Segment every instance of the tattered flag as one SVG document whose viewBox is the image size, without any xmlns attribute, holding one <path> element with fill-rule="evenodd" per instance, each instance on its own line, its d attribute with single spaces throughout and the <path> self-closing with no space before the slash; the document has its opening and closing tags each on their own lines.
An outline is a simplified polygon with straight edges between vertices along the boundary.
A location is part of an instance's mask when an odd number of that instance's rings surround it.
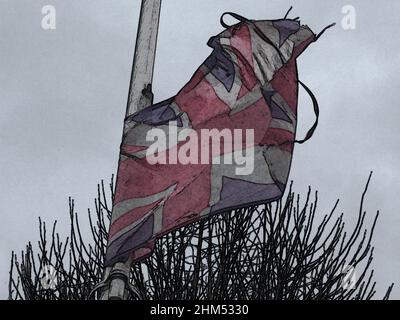
<svg viewBox="0 0 400 320">
<path fill-rule="evenodd" d="M 178 94 L 172 98 L 144 109 L 126 119 L 122 144 L 106 261 L 106 265 L 111 266 L 117 262 L 125 262 L 130 256 L 134 262 L 151 254 L 156 238 L 207 216 L 242 207 L 272 202 L 280 199 L 285 191 L 291 164 L 297 123 L 298 85 L 296 58 L 313 42 L 319 38 L 306 26 L 301 26 L 297 19 L 266 20 L 260 21 L 248 20 L 236 14 L 228 13 L 241 21 L 230 27 L 221 21 L 226 30 L 210 39 L 208 45 L 214 50 Z M 305 139 L 310 138 L 315 128 L 315 124 Z M 314 110 L 319 111 L 314 96 Z"/>
</svg>

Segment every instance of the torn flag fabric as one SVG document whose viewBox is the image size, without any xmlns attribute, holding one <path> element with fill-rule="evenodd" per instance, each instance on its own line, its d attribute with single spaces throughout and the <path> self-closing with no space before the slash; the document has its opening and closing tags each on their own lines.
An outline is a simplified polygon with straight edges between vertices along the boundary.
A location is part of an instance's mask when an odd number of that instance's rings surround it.
<svg viewBox="0 0 400 320">
<path fill-rule="evenodd" d="M 126 119 L 122 143 L 106 260 L 106 265 L 111 266 L 117 262 L 125 262 L 130 256 L 135 262 L 151 254 L 155 240 L 163 235 L 207 216 L 242 207 L 272 202 L 281 199 L 287 183 L 295 140 L 297 119 L 298 85 L 296 58 L 313 42 L 319 38 L 306 26 L 301 26 L 297 19 L 253 21 L 231 13 L 241 22 L 229 27 L 221 20 L 226 30 L 210 39 L 208 45 L 214 50 L 176 96 L 140 111 Z"/>
</svg>

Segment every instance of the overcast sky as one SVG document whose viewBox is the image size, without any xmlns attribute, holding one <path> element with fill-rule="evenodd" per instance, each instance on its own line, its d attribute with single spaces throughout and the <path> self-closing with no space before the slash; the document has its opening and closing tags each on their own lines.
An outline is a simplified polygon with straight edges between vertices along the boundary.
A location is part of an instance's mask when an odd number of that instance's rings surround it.
<svg viewBox="0 0 400 320">
<path fill-rule="evenodd" d="M 76 198 L 77 211 L 85 215 L 96 194 L 96 185 L 102 179 L 108 179 L 116 172 L 119 146 L 128 90 L 139 9 L 139 0 L 58 0 L 0 0 L 0 204 L 0 297 L 6 298 L 10 250 L 21 251 L 27 242 L 38 239 L 37 220 L 40 215 L 47 221 L 59 220 L 61 232 L 68 229 L 68 195 Z M 296 192 L 305 194 L 309 185 L 319 189 L 319 215 L 325 214 L 333 205 L 337 197 L 341 199 L 338 215 L 342 210 L 350 227 L 356 217 L 360 197 L 370 170 L 374 173 L 365 208 L 371 219 L 378 208 L 382 212 L 374 239 L 376 277 L 379 297 L 383 295 L 382 288 L 396 282 L 392 298 L 400 298 L 400 213 L 399 131 L 400 109 L 397 102 L 400 98 L 399 53 L 400 45 L 398 40 L 400 1 L 389 0 L 379 3 L 371 0 L 357 1 L 213 0 L 163 0 L 154 84 L 155 97 L 157 101 L 172 96 L 187 82 L 194 71 L 210 52 L 206 44 L 209 37 L 220 32 L 219 17 L 225 11 L 234 11 L 249 18 L 260 19 L 282 18 L 290 5 L 294 6 L 292 17 L 298 16 L 316 32 L 335 20 L 338 24 L 299 58 L 299 75 L 318 97 L 321 109 L 320 125 L 313 139 L 305 145 L 296 146 L 291 174 Z M 312 107 L 306 95 L 301 93 L 299 108 L 299 136 L 313 123 Z M 57 18 L 56 30 L 45 31 L 41 27 L 42 7 L 49 4 L 56 8 Z M 356 10 L 356 30 L 344 30 L 341 26 L 342 6 L 350 3 Z"/>
</svg>

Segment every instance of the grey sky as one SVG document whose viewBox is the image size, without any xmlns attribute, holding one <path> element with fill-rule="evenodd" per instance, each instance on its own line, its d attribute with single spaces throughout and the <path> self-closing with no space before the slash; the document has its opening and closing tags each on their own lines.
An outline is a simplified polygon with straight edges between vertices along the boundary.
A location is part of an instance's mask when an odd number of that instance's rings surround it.
<svg viewBox="0 0 400 320">
<path fill-rule="evenodd" d="M 97 182 L 115 172 L 129 82 L 139 9 L 139 0 L 128 0 L 0 0 L 0 173 L 0 213 L 2 218 L 0 226 L 0 297 L 6 298 L 10 250 L 21 251 L 28 240 L 37 240 L 37 218 L 40 214 L 47 221 L 59 220 L 61 230 L 67 230 L 68 212 L 68 195 L 75 198 L 78 211 L 85 215 L 95 196 Z M 299 77 L 313 90 L 319 101 L 321 109 L 320 125 L 314 138 L 306 145 L 296 146 L 291 177 L 295 182 L 295 191 L 305 194 L 309 185 L 319 189 L 320 213 L 325 214 L 333 205 L 336 198 L 341 198 L 340 211 L 345 211 L 345 219 L 351 224 L 355 219 L 362 190 L 369 173 L 373 169 L 374 175 L 366 204 L 370 217 L 379 209 L 381 214 L 374 242 L 376 248 L 374 265 L 379 288 L 397 282 L 392 298 L 400 298 L 400 235 L 399 195 L 400 177 L 398 165 L 400 158 L 399 109 L 400 64 L 398 34 L 400 21 L 396 15 L 400 10 L 400 1 L 390 0 L 380 3 L 370 0 L 359 1 L 275 0 L 163 0 L 154 84 L 156 101 L 173 95 L 183 86 L 211 50 L 205 45 L 209 37 L 220 32 L 219 17 L 225 11 L 234 11 L 250 18 L 261 19 L 281 18 L 292 3 L 294 7 L 292 14 L 317 32 L 335 20 L 338 24 L 299 58 Z M 306 95 L 300 94 L 299 135 L 303 134 L 313 122 L 312 107 Z M 345 3 L 353 5 L 357 11 L 357 29 L 349 31 L 343 30 L 340 25 L 342 7 Z M 41 28 L 42 6 L 53 4 L 57 11 L 57 30 L 45 31 Z"/>
</svg>

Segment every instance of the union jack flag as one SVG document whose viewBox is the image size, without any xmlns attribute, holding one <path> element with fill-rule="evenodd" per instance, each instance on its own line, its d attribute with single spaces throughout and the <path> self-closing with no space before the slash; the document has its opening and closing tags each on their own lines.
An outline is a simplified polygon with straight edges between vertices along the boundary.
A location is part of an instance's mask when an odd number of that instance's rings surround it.
<svg viewBox="0 0 400 320">
<path fill-rule="evenodd" d="M 151 254 L 155 240 L 165 234 L 210 215 L 246 206 L 272 202 L 281 198 L 285 190 L 291 164 L 297 124 L 298 82 L 296 59 L 308 46 L 319 38 L 306 26 L 302 26 L 297 19 L 264 20 L 260 21 L 250 20 L 234 15 L 241 22 L 231 26 L 225 25 L 226 29 L 218 35 L 211 38 L 207 44 L 214 50 L 178 94 L 172 98 L 144 109 L 126 119 L 122 143 L 106 260 L 106 265 L 111 266 L 117 262 L 125 262 L 130 256 L 135 262 Z M 200 141 L 201 131 L 205 129 L 216 132 L 240 130 L 245 133 L 252 129 L 254 139 L 250 145 L 246 144 L 243 137 L 239 143 L 233 143 L 231 148 L 219 148 L 219 154 L 208 155 L 210 161 L 194 163 L 182 163 L 174 161 L 173 156 L 187 148 L 186 140 L 170 145 L 164 150 L 158 150 L 158 156 L 163 153 L 165 163 L 150 163 L 148 156 L 152 143 L 148 138 L 149 132 L 155 128 L 160 130 L 172 141 L 171 126 L 176 135 L 186 130 L 198 145 L 208 148 L 215 142 Z M 248 175 L 237 175 L 237 163 L 224 163 L 223 158 L 231 153 L 251 150 L 254 158 L 254 168 Z"/>
</svg>

